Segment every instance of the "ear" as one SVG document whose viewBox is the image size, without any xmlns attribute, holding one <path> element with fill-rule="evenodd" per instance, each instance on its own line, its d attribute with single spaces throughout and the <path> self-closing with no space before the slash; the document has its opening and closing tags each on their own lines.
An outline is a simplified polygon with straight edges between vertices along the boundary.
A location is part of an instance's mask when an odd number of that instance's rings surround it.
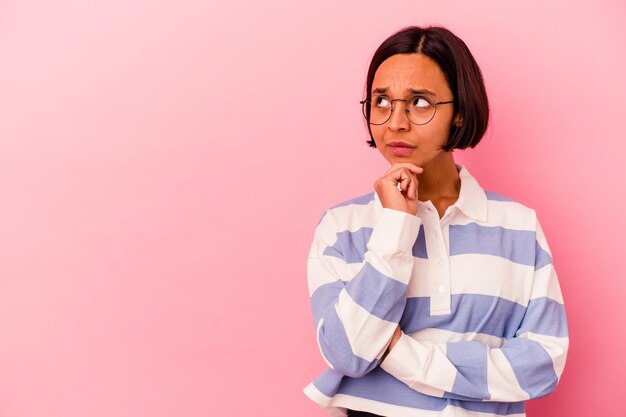
<svg viewBox="0 0 626 417">
<path fill-rule="evenodd" d="M 459 127 L 461 126 L 463 122 L 463 118 L 461 114 L 457 112 L 453 120 L 453 124 L 457 127 Z"/>
</svg>

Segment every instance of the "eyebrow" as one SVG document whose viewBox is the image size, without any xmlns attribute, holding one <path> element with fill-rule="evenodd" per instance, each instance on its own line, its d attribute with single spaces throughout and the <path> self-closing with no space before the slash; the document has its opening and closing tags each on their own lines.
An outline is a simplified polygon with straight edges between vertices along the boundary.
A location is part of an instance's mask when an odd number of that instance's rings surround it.
<svg viewBox="0 0 626 417">
<path fill-rule="evenodd" d="M 435 93 L 429 90 L 425 89 L 421 89 L 407 88 L 406 91 L 412 95 L 428 95 L 433 97 L 437 97 Z M 388 90 L 388 86 L 383 88 L 380 87 L 373 90 L 371 94 L 380 94 L 384 93 Z"/>
</svg>

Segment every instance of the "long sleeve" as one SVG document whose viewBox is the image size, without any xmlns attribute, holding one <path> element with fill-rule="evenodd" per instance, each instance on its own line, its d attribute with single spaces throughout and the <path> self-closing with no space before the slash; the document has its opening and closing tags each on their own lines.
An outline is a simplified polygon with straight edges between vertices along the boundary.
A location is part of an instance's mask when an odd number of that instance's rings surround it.
<svg viewBox="0 0 626 417">
<path fill-rule="evenodd" d="M 318 343 L 322 355 L 329 367 L 344 375 L 358 377 L 365 375 L 377 366 L 382 355 L 389 344 L 394 331 L 402 315 L 406 303 L 407 287 L 413 268 L 412 248 L 418 234 L 421 222 L 419 217 L 393 209 L 383 208 L 373 228 L 363 227 L 352 231 L 346 226 L 340 226 L 335 213 L 327 211 L 316 228 L 307 264 L 309 292 Z M 367 240 L 366 249 L 359 251 L 354 242 Z M 366 240 L 365 235 L 371 232 L 371 236 Z M 360 265 L 355 274 L 353 267 Z"/>
<path fill-rule="evenodd" d="M 530 298 L 520 325 L 513 337 L 508 339 L 499 347 L 492 347 L 476 340 L 439 343 L 417 340 L 404 333 L 379 367 L 413 389 L 427 395 L 464 400 L 483 401 L 514 402 L 546 396 L 555 389 L 565 365 L 569 342 L 567 321 L 561 292 L 549 247 L 538 220 L 536 226 L 535 261 Z"/>
</svg>

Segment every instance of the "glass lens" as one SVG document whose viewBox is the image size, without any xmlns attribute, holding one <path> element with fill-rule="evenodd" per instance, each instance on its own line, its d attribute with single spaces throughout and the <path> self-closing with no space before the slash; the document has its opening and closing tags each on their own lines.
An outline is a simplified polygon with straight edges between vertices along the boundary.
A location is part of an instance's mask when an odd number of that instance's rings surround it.
<svg viewBox="0 0 626 417">
<path fill-rule="evenodd" d="M 391 114 L 391 102 L 388 97 L 380 95 L 375 95 L 371 97 L 370 116 L 370 123 L 375 124 L 382 124 L 386 122 L 389 118 Z"/>
<path fill-rule="evenodd" d="M 433 117 L 435 113 L 436 107 L 430 100 L 422 96 L 414 96 L 407 99 L 406 109 L 407 109 L 408 116 L 411 122 L 419 125 L 428 123 Z"/>
</svg>

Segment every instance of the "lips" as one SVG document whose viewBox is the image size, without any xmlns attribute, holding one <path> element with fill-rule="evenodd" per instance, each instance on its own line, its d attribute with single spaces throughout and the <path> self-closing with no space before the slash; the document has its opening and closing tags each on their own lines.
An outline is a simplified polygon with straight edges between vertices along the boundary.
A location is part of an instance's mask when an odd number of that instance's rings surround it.
<svg viewBox="0 0 626 417">
<path fill-rule="evenodd" d="M 409 143 L 401 141 L 393 141 L 387 144 L 388 147 L 392 147 L 411 148 L 415 148 L 415 146 Z"/>
<path fill-rule="evenodd" d="M 412 153 L 416 147 L 409 143 L 401 141 L 394 141 L 387 144 L 387 147 L 392 154 L 398 156 L 406 156 Z"/>
</svg>

